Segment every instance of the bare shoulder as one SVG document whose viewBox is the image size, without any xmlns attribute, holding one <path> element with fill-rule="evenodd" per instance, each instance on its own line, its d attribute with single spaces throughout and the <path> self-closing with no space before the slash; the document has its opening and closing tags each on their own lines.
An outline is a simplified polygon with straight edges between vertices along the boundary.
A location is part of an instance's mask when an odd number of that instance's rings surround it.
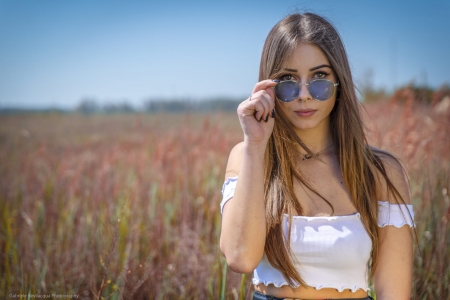
<svg viewBox="0 0 450 300">
<path fill-rule="evenodd" d="M 241 164 L 242 158 L 242 156 L 243 142 L 239 142 L 241 143 L 236 144 L 231 151 L 228 159 L 227 168 L 226 166 L 225 180 L 229 177 L 233 177 L 238 176 Z"/>
<path fill-rule="evenodd" d="M 397 158 L 388 152 L 374 148 L 372 148 L 374 154 L 379 158 L 383 165 L 388 179 L 399 193 L 402 198 L 408 205 L 410 203 L 409 186 L 405 169 Z M 388 201 L 394 203 L 396 203 L 394 196 L 389 190 L 387 181 L 384 175 L 380 172 L 378 172 L 377 175 L 380 185 L 379 196 L 377 197 L 381 200 Z"/>
<path fill-rule="evenodd" d="M 409 299 L 409 295 L 411 294 L 413 257 L 413 236 L 410 231 L 410 226 L 404 226 L 398 227 L 394 224 L 397 217 L 391 217 L 388 212 L 387 218 L 392 218 L 392 226 L 378 226 L 378 261 L 374 276 L 375 290 L 378 298 L 383 299 Z M 388 201 L 391 203 L 398 203 L 394 194 L 389 188 L 385 175 L 403 200 L 398 199 L 399 203 L 410 204 L 409 185 L 405 171 L 399 160 L 389 153 L 381 150 L 372 148 L 374 154 L 382 164 L 384 168 L 384 172 L 378 172 L 377 177 L 380 183 L 380 188 L 379 192 L 381 196 L 377 195 L 379 200 Z M 413 215 L 401 213 L 406 224 L 409 218 L 413 219 Z M 391 225 L 390 220 L 387 225 Z"/>
</svg>

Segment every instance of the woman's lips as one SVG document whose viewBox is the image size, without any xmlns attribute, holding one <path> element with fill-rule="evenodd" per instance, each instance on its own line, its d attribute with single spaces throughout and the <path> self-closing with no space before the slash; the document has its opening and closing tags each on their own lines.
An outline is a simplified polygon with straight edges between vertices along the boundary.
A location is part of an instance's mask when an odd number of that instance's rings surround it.
<svg viewBox="0 0 450 300">
<path fill-rule="evenodd" d="M 299 110 L 295 111 L 296 114 L 301 117 L 309 117 L 313 115 L 316 111 L 317 110 L 307 109 L 301 109 L 303 110 Z"/>
</svg>

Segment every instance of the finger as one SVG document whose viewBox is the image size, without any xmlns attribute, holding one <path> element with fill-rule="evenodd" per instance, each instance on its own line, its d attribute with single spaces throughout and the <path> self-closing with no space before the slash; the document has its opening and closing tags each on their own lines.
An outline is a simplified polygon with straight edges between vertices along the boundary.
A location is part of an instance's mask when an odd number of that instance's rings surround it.
<svg viewBox="0 0 450 300">
<path fill-rule="evenodd" d="M 254 93 L 251 98 L 250 102 L 250 98 L 241 103 L 238 107 L 238 113 L 243 115 L 245 116 L 249 116 L 258 114 L 259 118 L 260 118 L 262 114 L 263 114 L 265 109 L 263 104 L 260 103 L 259 95 L 257 98 Z"/>
<path fill-rule="evenodd" d="M 269 87 L 269 88 L 265 90 L 270 96 L 271 98 L 275 100 L 275 91 L 274 89 L 276 85 L 280 82 L 278 79 L 275 79 L 271 81 L 275 84 Z"/>
<path fill-rule="evenodd" d="M 255 102 L 254 107 L 254 112 L 253 114 L 255 118 L 257 121 L 261 121 L 261 120 L 264 115 L 265 109 L 264 105 L 259 100 Z"/>
<path fill-rule="evenodd" d="M 271 102 L 273 102 L 273 101 L 264 89 L 253 94 L 249 98 L 249 102 L 252 101 L 255 106 L 258 101 L 259 104 L 257 108 L 255 108 L 255 115 L 254 113 L 255 119 L 256 117 L 259 122 L 261 119 L 266 119 L 266 118 L 270 111 Z M 256 110 L 258 110 L 257 114 Z"/>
<path fill-rule="evenodd" d="M 277 83 L 272 80 L 268 79 L 269 80 L 264 80 L 257 83 L 256 84 L 253 90 L 252 94 L 256 93 L 257 92 L 262 90 L 266 90 L 268 89 L 272 90 L 272 86 L 273 88 Z M 273 91 L 271 96 L 273 97 Z"/>
<path fill-rule="evenodd" d="M 270 98 L 269 94 L 264 91 L 265 92 L 261 95 L 261 99 L 260 102 L 263 106 L 264 107 L 264 111 L 262 115 L 263 119 L 265 120 L 269 114 L 271 109 L 270 110 L 271 105 L 271 101 L 272 102 L 274 101 Z"/>
<path fill-rule="evenodd" d="M 275 107 L 275 101 L 277 100 L 274 100 L 268 91 L 264 91 L 263 96 L 266 101 L 269 107 L 265 106 L 267 115 L 272 115 L 272 111 L 274 111 Z"/>
<path fill-rule="evenodd" d="M 256 93 L 251 96 L 252 101 L 259 101 L 262 105 L 264 107 L 264 111 L 257 115 L 261 116 L 263 120 L 269 119 L 268 118 L 268 116 L 272 114 L 272 110 L 274 109 L 275 105 L 275 103 L 273 99 L 270 95 L 266 90 L 263 90 Z M 258 121 L 260 120 L 258 117 Z"/>
<path fill-rule="evenodd" d="M 255 110 L 255 113 L 253 115 L 255 119 L 259 122 L 262 121 L 260 120 L 262 119 L 257 117 L 257 113 Z"/>
</svg>

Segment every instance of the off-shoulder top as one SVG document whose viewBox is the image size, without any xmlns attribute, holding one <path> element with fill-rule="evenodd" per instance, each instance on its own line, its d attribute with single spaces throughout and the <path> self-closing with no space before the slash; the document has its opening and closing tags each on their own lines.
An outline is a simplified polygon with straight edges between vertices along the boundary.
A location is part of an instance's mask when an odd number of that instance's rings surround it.
<svg viewBox="0 0 450 300">
<path fill-rule="evenodd" d="M 308 285 L 317 289 L 326 288 L 334 288 L 339 291 L 349 289 L 353 292 L 359 289 L 369 290 L 368 280 L 370 255 L 372 247 L 372 242 L 363 224 L 359 213 L 349 215 L 337 216 L 319 216 L 315 217 L 301 216 L 293 216 L 291 228 L 290 244 L 294 260 L 294 264 L 302 278 Z M 403 205 L 391 204 L 386 201 L 378 201 L 378 227 L 393 226 L 399 228 L 405 225 L 414 227 L 414 214 L 412 205 Z M 262 283 L 266 286 L 272 284 L 277 287 L 289 285 L 282 274 L 270 264 L 265 254 L 253 274 L 253 284 L 257 285 Z M 238 177 L 229 177 L 225 182 L 222 189 L 223 198 L 220 205 L 222 213 L 225 203 L 233 197 Z M 288 218 L 286 214 L 283 221 L 283 232 L 287 238 Z"/>
</svg>

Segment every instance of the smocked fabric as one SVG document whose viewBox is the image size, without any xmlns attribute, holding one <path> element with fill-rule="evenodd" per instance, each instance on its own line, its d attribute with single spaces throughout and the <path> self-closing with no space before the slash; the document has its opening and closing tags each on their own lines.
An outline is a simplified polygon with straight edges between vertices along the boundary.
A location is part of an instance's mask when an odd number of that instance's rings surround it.
<svg viewBox="0 0 450 300">
<path fill-rule="evenodd" d="M 238 177 L 228 177 L 223 185 L 222 189 L 221 193 L 222 191 L 223 198 L 220 204 L 221 213 L 223 213 L 223 207 L 227 201 L 231 199 L 233 197 L 235 190 L 237 182 Z"/>
<path fill-rule="evenodd" d="M 324 288 L 334 288 L 340 292 L 347 288 L 353 292 L 360 290 L 369 291 L 368 280 L 370 255 L 372 247 L 372 242 L 363 224 L 359 213 L 349 215 L 339 216 L 319 216 L 315 217 L 301 216 L 293 216 L 292 220 L 290 241 L 294 259 L 294 265 L 306 283 L 318 290 Z M 403 205 L 391 204 L 386 201 L 379 201 L 378 227 L 393 226 L 398 228 L 407 225 L 411 227 L 415 226 L 413 220 L 414 214 L 412 205 Z M 270 264 L 265 254 L 258 266 L 254 271 L 253 284 L 273 285 L 279 287 L 288 284 L 282 274 Z M 222 213 L 225 203 L 233 197 L 238 177 L 229 177 L 225 182 L 222 189 L 223 199 L 220 205 Z M 283 232 L 286 238 L 288 234 L 288 218 L 286 214 L 283 219 Z"/>
<path fill-rule="evenodd" d="M 413 207 L 411 204 L 403 205 L 392 204 L 387 201 L 378 201 L 378 227 L 393 226 L 399 228 L 405 225 L 407 225 L 411 227 L 415 227 L 415 223 L 413 222 L 414 216 Z"/>
</svg>

